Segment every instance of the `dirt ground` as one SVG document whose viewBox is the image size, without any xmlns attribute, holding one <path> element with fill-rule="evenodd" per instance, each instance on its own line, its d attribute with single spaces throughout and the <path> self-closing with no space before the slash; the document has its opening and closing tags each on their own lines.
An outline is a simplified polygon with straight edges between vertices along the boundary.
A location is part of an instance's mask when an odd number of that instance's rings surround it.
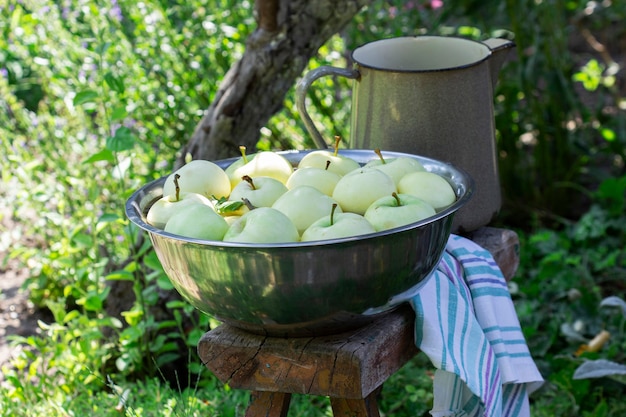
<svg viewBox="0 0 626 417">
<path fill-rule="evenodd" d="M 18 354 L 19 348 L 11 346 L 9 336 L 14 335 L 27 336 L 37 334 L 39 329 L 37 322 L 43 315 L 33 307 L 28 298 L 28 294 L 22 290 L 22 286 L 29 273 L 28 269 L 21 266 L 17 260 L 7 260 L 7 254 L 19 235 L 18 230 L 19 226 L 12 217 L 9 204 L 1 204 L 0 209 L 0 369 L 5 365 L 9 364 L 11 358 Z M 3 372 L 0 372 L 0 382 L 4 379 Z"/>
<path fill-rule="evenodd" d="M 26 336 L 38 333 L 38 327 L 37 322 L 41 315 L 33 308 L 32 303 L 29 302 L 27 293 L 21 290 L 21 287 L 28 275 L 28 271 L 24 268 L 20 268 L 18 263 L 14 261 L 10 261 L 0 269 L 0 368 L 9 362 L 12 357 L 18 353 L 18 348 L 13 348 L 10 343 L 8 336 L 15 335 Z M 2 373 L 0 371 L 0 382 L 3 378 Z"/>
<path fill-rule="evenodd" d="M 20 225 L 13 217 L 13 206 L 15 202 L 11 194 L 16 188 L 6 184 L 0 184 L 0 382 L 4 381 L 4 375 L 1 370 L 4 365 L 9 365 L 10 361 L 19 353 L 19 347 L 12 346 L 9 336 L 16 335 L 25 337 L 41 333 L 38 324 L 39 319 L 50 324 L 51 318 L 49 313 L 36 309 L 29 300 L 28 293 L 21 288 L 31 272 L 17 260 L 8 259 L 8 253 L 15 244 L 24 240 L 21 232 Z"/>
</svg>

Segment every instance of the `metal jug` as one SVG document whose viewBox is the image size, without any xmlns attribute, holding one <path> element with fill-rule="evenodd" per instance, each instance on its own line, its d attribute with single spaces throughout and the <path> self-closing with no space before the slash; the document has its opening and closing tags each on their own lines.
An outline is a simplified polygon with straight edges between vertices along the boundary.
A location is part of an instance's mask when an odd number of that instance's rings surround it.
<svg viewBox="0 0 626 417">
<path fill-rule="evenodd" d="M 315 80 L 326 75 L 342 76 L 353 79 L 350 140 L 350 148 L 396 151 L 426 156 L 448 162 L 468 172 L 476 184 L 473 200 L 457 213 L 453 225 L 453 232 L 472 231 L 491 222 L 499 212 L 502 202 L 498 170 L 493 103 L 493 94 L 501 65 L 515 43 L 502 39 L 492 39 L 481 42 L 456 37 L 436 36 L 418 36 L 393 38 L 375 41 L 356 48 L 352 53 L 353 69 L 324 66 L 308 72 L 298 84 L 296 92 L 297 108 L 316 145 L 320 148 L 329 147 L 306 111 L 305 100 L 307 91 Z"/>
</svg>

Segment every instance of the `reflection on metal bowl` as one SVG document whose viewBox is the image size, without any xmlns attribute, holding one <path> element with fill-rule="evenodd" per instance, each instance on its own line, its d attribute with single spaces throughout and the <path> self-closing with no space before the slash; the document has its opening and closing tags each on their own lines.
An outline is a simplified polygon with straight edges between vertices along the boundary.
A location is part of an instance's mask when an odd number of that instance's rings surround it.
<svg viewBox="0 0 626 417">
<path fill-rule="evenodd" d="M 161 197 L 165 177 L 151 182 L 135 192 L 127 201 L 126 212 L 133 224 L 148 232 L 157 255 L 169 278 L 182 297 L 198 309 L 224 322 L 248 331 L 275 336 L 315 336 L 340 332 L 366 324 L 376 316 L 365 312 L 386 304 L 391 297 L 423 282 L 435 268 L 442 255 L 451 230 L 454 213 L 468 201 L 473 191 L 473 181 L 465 172 L 443 162 L 418 156 L 395 152 L 382 152 L 386 159 L 405 155 L 419 160 L 427 170 L 441 175 L 450 182 L 457 196 L 456 202 L 434 216 L 419 222 L 373 234 L 324 241 L 275 244 L 249 244 L 191 239 L 167 233 L 148 224 L 144 216 L 152 202 Z M 339 152 L 363 164 L 377 157 L 372 150 L 347 150 Z M 308 151 L 280 152 L 296 166 Z M 225 168 L 237 159 L 233 158 L 215 162 Z"/>
</svg>

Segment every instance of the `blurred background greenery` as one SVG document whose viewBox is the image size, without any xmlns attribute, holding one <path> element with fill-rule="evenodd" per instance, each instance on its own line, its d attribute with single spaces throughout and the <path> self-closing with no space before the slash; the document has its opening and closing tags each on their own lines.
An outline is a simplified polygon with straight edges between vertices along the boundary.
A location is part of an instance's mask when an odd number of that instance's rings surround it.
<svg viewBox="0 0 626 417">
<path fill-rule="evenodd" d="M 20 416 L 119 415 L 243 415 L 247 394 L 231 390 L 205 371 L 195 355 L 196 340 L 215 321 L 197 314 L 179 299 L 162 297 L 172 289 L 148 243 L 135 249 L 136 234 L 124 217 L 123 206 L 130 193 L 148 181 L 169 173 L 178 155 L 213 98 L 225 71 L 243 54 L 246 38 L 254 29 L 253 2 L 228 0 L 157 0 L 97 2 L 93 0 L 9 1 L 0 2 L 0 150 L 3 155 L 0 199 L 4 214 L 0 243 L 4 264 L 17 260 L 30 272 L 24 285 L 34 306 L 46 314 L 37 335 L 10 338 L 18 356 L 2 368 L 0 414 Z M 499 160 L 505 203 L 496 224 L 517 230 L 522 240 L 522 264 L 511 289 L 528 342 L 548 383 L 531 398 L 534 416 L 620 416 L 626 413 L 624 380 L 617 375 L 596 379 L 573 379 L 574 372 L 585 359 L 603 359 L 625 364 L 625 317 L 619 309 L 600 307 L 601 300 L 612 295 L 624 298 L 626 283 L 625 158 L 626 130 L 626 26 L 626 3 L 607 0 L 408 1 L 376 0 L 319 50 L 308 69 L 327 64 L 345 66 L 351 48 L 371 40 L 400 35 L 440 34 L 482 39 L 499 35 L 516 41 L 516 56 L 502 69 L 495 99 Z M 430 366 L 420 355 L 385 384 L 380 413 L 390 416 L 427 415 L 432 398 Z M 314 119 L 334 134 L 347 137 L 350 101 L 348 80 L 325 77 L 314 84 L 311 96 Z M 292 88 L 282 108 L 261 131 L 259 149 L 313 148 L 296 110 Z M 113 280 L 127 281 L 136 302 L 120 315 L 108 314 L 107 305 Z M 331 415 L 326 399 L 294 398 L 293 416 Z M 596 351 L 578 351 L 603 329 L 612 337 Z"/>
</svg>

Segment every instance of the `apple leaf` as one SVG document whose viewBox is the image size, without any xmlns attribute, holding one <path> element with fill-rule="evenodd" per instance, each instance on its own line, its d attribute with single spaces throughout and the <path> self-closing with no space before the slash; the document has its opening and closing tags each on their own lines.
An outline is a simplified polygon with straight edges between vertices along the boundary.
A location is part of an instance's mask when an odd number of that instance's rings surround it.
<svg viewBox="0 0 626 417">
<path fill-rule="evenodd" d="M 241 208 L 245 204 L 241 201 L 231 201 L 223 197 L 218 199 L 215 205 L 215 209 L 217 213 L 224 215 L 235 212 Z"/>
</svg>

